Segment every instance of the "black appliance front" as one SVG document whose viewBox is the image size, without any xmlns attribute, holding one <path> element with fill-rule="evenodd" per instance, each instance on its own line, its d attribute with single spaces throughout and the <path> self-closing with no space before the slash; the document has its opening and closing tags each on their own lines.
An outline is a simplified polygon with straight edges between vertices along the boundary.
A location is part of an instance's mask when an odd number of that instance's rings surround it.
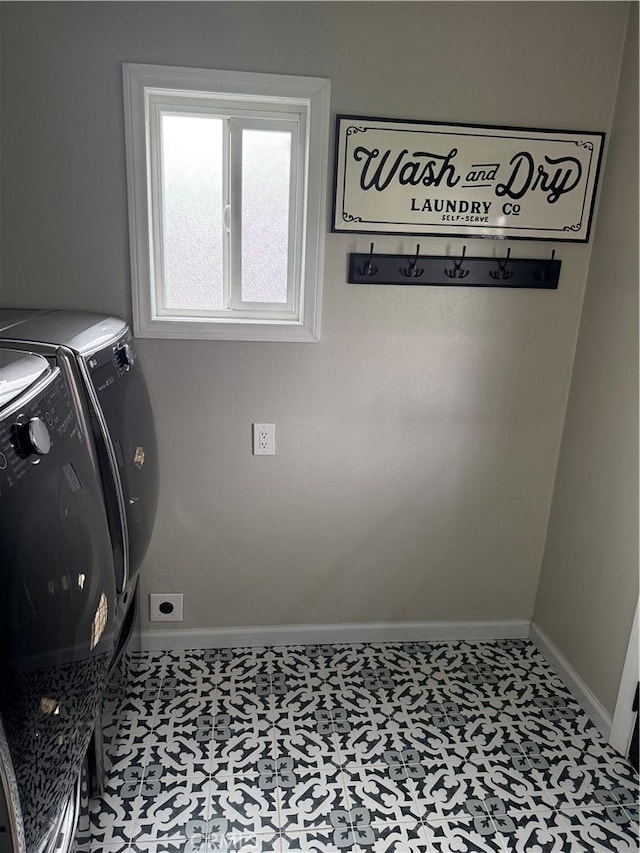
<svg viewBox="0 0 640 853">
<path fill-rule="evenodd" d="M 91 390 L 97 395 L 99 408 L 104 418 L 115 455 L 124 501 L 128 539 L 128 578 L 130 585 L 134 582 L 149 545 L 155 521 L 158 499 L 158 449 L 152 408 L 144 376 L 137 357 L 136 346 L 129 329 L 126 325 L 118 339 L 82 359 Z"/>
<path fill-rule="evenodd" d="M 111 535 L 118 599 L 116 612 L 117 652 L 112 664 L 116 676 L 117 659 L 126 646 L 136 614 L 137 575 L 148 546 L 154 524 L 158 499 L 158 463 L 155 427 L 149 395 L 130 330 L 121 318 L 92 313 L 62 310 L 0 309 L 0 338 L 10 346 L 35 350 L 70 372 L 72 384 L 81 398 L 92 428 L 102 480 Z M 99 720 L 95 737 L 89 752 L 89 765 L 92 791 L 100 794 L 104 783 L 102 746 Z"/>
<path fill-rule="evenodd" d="M 5 801 L 14 801 L 13 815 L 21 813 L 26 853 L 66 849 L 71 842 L 72 825 L 67 839 L 59 834 L 68 818 L 107 679 L 115 641 L 115 587 L 112 549 L 101 486 L 89 435 L 83 431 L 81 413 L 60 369 L 48 367 L 40 379 L 0 408 L 0 643 L 0 719 L 8 751 L 0 774 Z M 2 371 L 9 361 L 36 357 L 0 349 L 0 392 L 3 386 Z M 7 826 L 2 841 L 9 851 L 17 850 L 18 827 Z"/>
<path fill-rule="evenodd" d="M 148 547 L 155 521 L 158 498 L 158 452 L 153 414 L 146 384 L 137 356 L 136 347 L 129 328 L 125 327 L 121 335 L 101 349 L 82 356 L 81 365 L 86 387 L 93 402 L 92 410 L 104 419 L 111 448 L 111 456 L 115 458 L 126 518 L 128 571 L 118 609 L 118 630 L 116 650 L 110 673 L 110 684 L 121 678 L 121 663 L 127 654 L 127 648 L 137 615 L 137 590 L 139 569 Z M 104 792 L 104 747 L 102 741 L 102 710 L 88 757 L 90 789 L 95 796 Z"/>
<path fill-rule="evenodd" d="M 93 427 L 111 531 L 117 589 L 121 595 L 120 612 L 125 615 L 133 594 L 136 577 L 150 541 L 158 503 L 158 464 L 155 425 L 147 387 L 130 329 L 122 319 L 94 313 L 62 310 L 45 310 L 1 309 L 0 314 L 0 340 L 6 341 L 8 346 L 31 349 L 58 363 L 67 363 L 73 374 L 73 382 L 84 399 Z"/>
</svg>

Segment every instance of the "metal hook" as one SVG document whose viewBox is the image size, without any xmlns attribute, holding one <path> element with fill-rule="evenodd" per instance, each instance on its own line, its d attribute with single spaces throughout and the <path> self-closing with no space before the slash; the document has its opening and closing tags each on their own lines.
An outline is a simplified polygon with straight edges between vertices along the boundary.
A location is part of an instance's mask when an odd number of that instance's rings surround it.
<svg viewBox="0 0 640 853">
<path fill-rule="evenodd" d="M 360 268 L 360 275 L 372 276 L 376 274 L 379 268 L 372 266 L 372 260 L 374 245 L 373 241 L 370 246 L 369 258 L 364 266 Z"/>
<path fill-rule="evenodd" d="M 504 280 L 512 278 L 513 272 L 511 271 L 507 271 L 506 267 L 510 257 L 511 249 L 509 246 L 506 257 L 503 261 L 498 260 L 498 269 L 490 271 L 490 276 L 494 279 L 502 279 Z"/>
<path fill-rule="evenodd" d="M 469 270 L 462 270 L 462 264 L 465 258 L 466 252 L 466 246 L 464 246 L 461 257 L 456 261 L 454 261 L 454 266 L 444 271 L 448 278 L 464 278 L 469 274 Z"/>
<path fill-rule="evenodd" d="M 401 274 L 406 277 L 418 277 L 422 275 L 425 269 L 421 268 L 417 268 L 417 263 L 419 255 L 420 250 L 420 246 L 418 243 L 417 246 L 415 257 L 412 261 L 409 262 L 409 266 L 405 268 L 400 268 Z"/>
<path fill-rule="evenodd" d="M 546 281 L 548 277 L 550 271 L 550 267 L 555 258 L 555 249 L 553 249 L 552 254 L 550 259 L 538 267 L 537 268 L 535 274 L 535 279 L 539 281 Z"/>
</svg>

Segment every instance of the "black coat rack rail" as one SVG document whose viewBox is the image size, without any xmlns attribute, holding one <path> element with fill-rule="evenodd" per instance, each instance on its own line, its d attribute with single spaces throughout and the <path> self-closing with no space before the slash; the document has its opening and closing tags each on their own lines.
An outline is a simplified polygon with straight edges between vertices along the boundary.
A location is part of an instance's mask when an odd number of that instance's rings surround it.
<svg viewBox="0 0 640 853">
<path fill-rule="evenodd" d="M 549 259 L 534 259 L 512 258 L 510 247 L 504 257 L 466 257 L 466 246 L 460 256 L 421 256 L 419 243 L 415 255 L 374 254 L 373 242 L 369 253 L 350 253 L 348 282 L 354 284 L 386 284 L 525 288 L 558 289 L 561 261 L 555 258 L 555 249 Z"/>
</svg>

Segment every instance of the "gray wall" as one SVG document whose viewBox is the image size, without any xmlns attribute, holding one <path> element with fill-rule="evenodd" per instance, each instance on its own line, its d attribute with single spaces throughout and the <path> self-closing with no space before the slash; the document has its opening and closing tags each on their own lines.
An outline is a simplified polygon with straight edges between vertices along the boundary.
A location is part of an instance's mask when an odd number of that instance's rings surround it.
<svg viewBox="0 0 640 853">
<path fill-rule="evenodd" d="M 346 254 L 368 248 L 369 238 L 327 234 L 322 342 L 308 345 L 224 342 L 140 341 L 159 428 L 163 488 L 157 526 L 144 569 L 143 591 L 185 591 L 185 627 L 376 621 L 530 619 L 533 609 L 590 251 L 585 245 L 561 245 L 562 277 L 558 292 L 452 288 L 353 287 L 345 284 Z M 120 63 L 128 61 L 327 76 L 331 79 L 333 112 L 421 119 L 609 131 L 627 14 L 625 3 L 323 3 L 144 3 L 5 3 L 2 12 L 3 302 L 8 305 L 77 307 L 131 316 Z M 278 454 L 272 458 L 251 457 L 250 422 L 276 422 Z M 423 240 L 423 253 L 460 252 L 461 240 Z M 378 251 L 412 251 L 415 240 L 391 237 L 377 240 Z M 514 244 L 517 253 L 548 256 L 548 244 Z M 478 248 L 488 255 L 504 247 L 486 243 Z"/>
<path fill-rule="evenodd" d="M 629 28 L 607 168 L 585 299 L 535 615 L 535 621 L 558 647 L 609 712 L 613 712 L 638 595 L 638 232 L 638 5 L 634 4 Z"/>
</svg>

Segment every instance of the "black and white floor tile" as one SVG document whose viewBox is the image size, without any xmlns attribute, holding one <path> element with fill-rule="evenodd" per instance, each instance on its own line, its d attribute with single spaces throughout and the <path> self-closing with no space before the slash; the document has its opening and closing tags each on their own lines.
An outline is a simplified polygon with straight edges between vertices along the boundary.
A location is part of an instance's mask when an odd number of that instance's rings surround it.
<svg viewBox="0 0 640 853">
<path fill-rule="evenodd" d="M 125 692 L 114 690 L 105 703 L 105 734 L 108 774 L 104 796 L 91 802 L 76 836 L 76 853 L 446 853 L 639 853 L 638 778 L 629 763 L 606 743 L 531 642 L 518 640 L 489 642 L 404 643 L 198 650 L 180 653 L 142 653 L 130 656 Z"/>
</svg>

